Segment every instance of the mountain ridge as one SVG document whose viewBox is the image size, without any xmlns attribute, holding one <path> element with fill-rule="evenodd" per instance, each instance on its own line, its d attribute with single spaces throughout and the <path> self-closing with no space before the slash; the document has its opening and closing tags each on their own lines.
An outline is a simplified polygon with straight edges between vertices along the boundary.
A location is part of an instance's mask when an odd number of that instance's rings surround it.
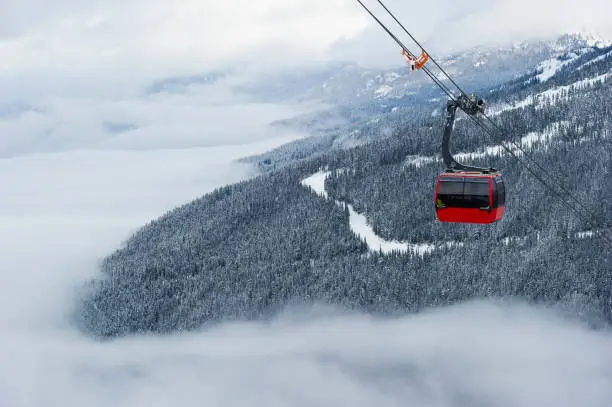
<svg viewBox="0 0 612 407">
<path fill-rule="evenodd" d="M 430 115 L 440 114 L 446 96 L 440 90 L 429 88 L 418 88 L 402 98 L 377 99 L 349 106 L 340 106 L 306 115 L 277 121 L 273 125 L 309 131 L 316 135 L 293 142 L 261 155 L 246 158 L 242 161 L 257 164 L 262 171 L 278 168 L 295 159 L 304 159 L 331 149 L 348 148 L 363 144 L 393 134 L 393 129 L 413 121 L 423 121 Z M 578 63 L 583 59 L 590 61 L 604 57 L 612 51 L 612 45 L 605 48 L 593 48 L 585 47 L 590 37 L 579 39 L 567 35 L 556 40 L 567 45 L 569 38 L 573 38 L 572 48 L 560 50 L 554 57 L 544 60 L 538 59 L 536 64 L 502 85 L 492 81 L 487 89 L 465 87 L 461 81 L 457 80 L 465 90 L 474 91 L 487 99 L 493 98 L 493 103 L 500 103 L 497 99 L 499 92 L 507 93 L 510 88 L 520 91 L 521 86 L 530 86 L 529 81 L 534 81 L 545 72 L 543 65 L 549 68 L 549 76 L 557 69 L 574 66 L 567 63 L 574 61 Z M 379 122 L 390 123 L 382 131 Z M 546 42 L 547 46 L 558 49 L 554 44 Z M 505 103 L 509 103 L 513 99 L 509 94 Z M 573 67 L 579 71 L 583 66 Z"/>
<path fill-rule="evenodd" d="M 474 165 L 495 159 L 508 184 L 507 213 L 500 223 L 488 226 L 436 224 L 432 214 L 432 185 L 441 168 L 435 161 L 412 165 L 407 161 L 416 155 L 437 155 L 443 119 L 430 113 L 394 129 L 390 135 L 352 148 L 331 150 L 297 160 L 288 160 L 284 166 L 238 184 L 226 186 L 171 211 L 141 229 L 101 264 L 102 278 L 92 281 L 75 312 L 74 321 L 85 333 L 107 339 L 137 333 L 166 333 L 197 329 L 223 320 L 266 319 L 291 304 L 321 303 L 378 314 L 401 314 L 478 298 L 515 298 L 562 308 L 597 325 L 612 323 L 612 264 L 605 247 L 589 227 L 545 191 L 520 165 L 506 155 L 473 156 Z M 592 79 L 612 72 L 612 58 L 598 54 L 575 59 L 543 82 L 534 79 L 536 71 L 490 91 L 492 105 L 557 89 L 561 84 L 593 81 L 540 102 L 513 106 L 499 112 L 494 119 L 505 129 L 504 140 L 553 132 L 530 143 L 529 150 L 536 160 L 562 178 L 565 185 L 592 210 L 601 229 L 610 229 L 612 202 L 601 198 L 612 194 L 612 179 L 607 175 L 612 168 L 610 108 L 612 78 Z M 335 200 L 351 204 L 358 213 L 365 215 L 376 234 L 386 239 L 418 243 L 457 241 L 463 245 L 443 246 L 423 255 L 393 251 L 387 254 L 373 252 L 350 228 L 350 208 L 336 205 Z M 483 146 L 483 135 L 471 128 L 469 121 L 457 120 L 454 150 L 478 152 Z M 302 181 L 325 168 L 332 173 L 323 183 L 330 199 L 316 195 Z"/>
</svg>

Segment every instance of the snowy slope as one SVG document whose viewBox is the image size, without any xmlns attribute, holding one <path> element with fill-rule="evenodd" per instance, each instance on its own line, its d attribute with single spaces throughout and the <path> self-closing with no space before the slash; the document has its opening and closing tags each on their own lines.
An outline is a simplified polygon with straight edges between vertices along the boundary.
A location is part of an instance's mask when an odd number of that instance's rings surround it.
<svg viewBox="0 0 612 407">
<path fill-rule="evenodd" d="M 542 62 L 538 65 L 537 70 L 542 72 L 535 77 L 541 82 L 544 82 L 551 78 L 557 72 L 563 67 L 568 65 L 579 57 L 579 54 L 571 52 L 567 57 L 562 59 L 558 57 L 553 58 L 546 60 Z"/>
<path fill-rule="evenodd" d="M 566 59 L 556 59 L 546 61 L 531 73 L 520 78 L 512 84 L 495 89 L 491 92 L 493 100 L 489 107 L 489 114 L 494 117 L 506 111 L 533 106 L 537 110 L 541 110 L 544 106 L 567 101 L 576 92 L 582 94 L 594 86 L 609 83 L 612 78 L 612 46 L 598 51 L 590 50 L 575 54 Z M 497 94 L 503 94 L 500 101 Z"/>
<path fill-rule="evenodd" d="M 300 99 L 314 99 L 336 104 L 348 104 L 363 103 L 374 100 L 384 100 L 389 103 L 429 88 L 430 79 L 421 72 L 411 72 L 404 63 L 403 59 L 399 56 L 396 67 L 384 70 L 363 68 L 351 62 L 308 71 L 290 72 L 272 77 L 265 77 L 261 83 L 257 82 L 241 88 L 250 93 L 273 100 Z M 561 67 L 570 63 L 572 59 L 596 49 L 605 48 L 609 43 L 584 33 L 569 33 L 552 40 L 530 40 L 502 47 L 477 47 L 444 56 L 436 56 L 436 60 L 446 71 L 463 85 L 470 88 L 489 87 L 517 77 L 538 66 L 541 80 L 549 78 Z M 435 66 L 431 64 L 432 69 L 436 72 Z"/>
<path fill-rule="evenodd" d="M 490 116 L 495 116 L 507 111 L 526 107 L 533 106 L 537 109 L 541 109 L 547 104 L 553 104 L 560 101 L 565 101 L 569 100 L 569 92 L 588 89 L 589 87 L 598 83 L 605 83 L 612 79 L 612 68 L 611 71 L 599 75 L 574 82 L 568 85 L 558 86 L 552 87 L 546 90 L 527 97 L 519 101 L 510 103 L 504 103 L 491 106 L 489 113 Z M 553 73 L 548 79 L 552 78 L 554 75 Z"/>
<path fill-rule="evenodd" d="M 427 87 L 405 89 L 404 75 L 415 76 L 394 72 L 384 75 L 379 72 L 371 79 L 367 80 L 368 75 L 364 74 L 363 83 L 372 85 L 368 101 L 350 106 L 339 106 L 275 122 L 280 127 L 307 129 L 317 135 L 304 143 L 297 143 L 261 157 L 254 157 L 253 160 L 261 162 L 265 160 L 274 165 L 261 165 L 262 169 L 273 168 L 284 165 L 294 157 L 302 158 L 333 149 L 345 149 L 361 145 L 390 136 L 403 128 L 407 128 L 411 122 L 422 122 L 428 116 L 441 124 L 443 120 L 442 109 L 446 99 L 438 88 L 434 89 L 431 84 Z M 502 85 L 488 86 L 478 92 L 488 101 L 487 115 L 494 117 L 511 110 L 532 106 L 541 110 L 545 105 L 568 100 L 569 94 L 574 91 L 587 92 L 592 85 L 609 81 L 612 70 L 612 48 L 599 48 L 607 43 L 600 41 L 594 41 L 591 37 L 574 34 L 561 37 L 555 42 L 527 42 L 514 45 L 508 53 L 517 52 L 521 55 L 532 55 L 525 60 L 534 64 L 525 66 L 524 72 Z M 481 51 L 474 51 L 481 62 L 492 56 Z M 454 77 L 462 87 L 469 92 L 475 89 L 465 85 L 462 77 Z M 466 58 L 469 54 L 453 56 L 455 62 L 450 66 L 456 66 L 461 57 Z M 334 88 L 333 81 L 327 80 L 324 89 Z M 359 72 L 358 68 L 353 66 L 350 72 Z M 339 88 L 333 91 L 341 95 L 343 91 Z M 404 95 L 400 98 L 396 97 L 393 92 Z M 456 122 L 464 120 L 461 113 Z M 335 75 L 342 76 L 340 69 Z M 492 70 L 492 66 L 492 60 L 488 60 Z M 503 63 L 503 58 L 496 63 Z M 589 44 L 598 46 L 593 48 Z"/>
<path fill-rule="evenodd" d="M 523 154 L 522 150 L 529 152 L 535 149 L 546 150 L 547 147 L 554 138 L 559 136 L 561 129 L 567 128 L 568 122 L 559 122 L 552 124 L 542 132 L 531 132 L 523 136 L 512 144 L 506 142 L 505 146 L 514 154 L 520 158 Z M 476 152 L 456 152 L 452 155 L 460 162 L 470 162 L 478 159 L 499 157 L 505 154 L 509 154 L 502 145 L 498 145 L 487 146 Z M 442 162 L 442 159 L 437 155 L 435 156 L 408 156 L 405 161 L 404 165 L 420 168 L 425 164 L 436 162 Z M 517 146 L 521 146 L 520 150 Z"/>
<path fill-rule="evenodd" d="M 532 93 L 530 88 L 525 89 L 518 93 L 527 96 L 510 101 L 501 102 L 495 99 L 488 107 L 487 114 L 491 117 L 495 117 L 509 111 L 533 107 L 537 112 L 561 102 L 566 102 L 579 95 L 585 94 L 594 86 L 612 84 L 612 50 L 606 50 L 599 54 L 586 51 L 579 55 L 587 60 L 579 61 L 579 56 L 575 54 L 564 62 L 553 63 L 549 60 L 544 63 L 549 69 L 544 76 L 538 67 L 533 74 L 521 79 L 529 83 L 537 84 L 538 91 Z M 546 150 L 548 146 L 560 133 L 570 125 L 567 121 L 560 121 L 551 124 L 541 132 L 532 132 L 521 135 L 516 135 L 514 139 L 516 144 L 529 151 L 535 148 Z M 507 153 L 501 145 L 490 145 L 477 152 L 455 152 L 454 156 L 460 161 L 471 161 L 491 157 L 498 157 Z M 428 163 L 441 161 L 440 157 L 415 155 L 406 157 L 405 165 L 419 167 Z M 513 145 L 506 144 L 515 155 L 521 156 L 522 152 Z M 556 82 L 563 83 L 569 81 L 564 79 L 569 74 L 574 75 L 574 79 L 570 79 L 568 84 L 558 85 L 548 82 Z M 464 120 L 462 114 L 457 120 Z M 592 70 L 587 73 L 587 66 Z M 537 82 L 531 81 L 535 77 Z"/>
<path fill-rule="evenodd" d="M 336 204 L 343 208 L 347 207 L 349 211 L 349 222 L 351 230 L 368 245 L 370 252 L 381 252 L 386 254 L 394 252 L 412 253 L 422 255 L 433 252 L 437 248 L 442 246 L 449 247 L 462 244 L 454 242 L 444 244 L 414 244 L 391 240 L 387 240 L 377 235 L 368 222 L 366 217 L 362 214 L 357 213 L 352 205 L 336 200 Z M 302 185 L 310 188 L 316 193 L 328 200 L 328 195 L 325 189 L 325 179 L 332 173 L 329 171 L 320 171 L 302 180 Z"/>
</svg>

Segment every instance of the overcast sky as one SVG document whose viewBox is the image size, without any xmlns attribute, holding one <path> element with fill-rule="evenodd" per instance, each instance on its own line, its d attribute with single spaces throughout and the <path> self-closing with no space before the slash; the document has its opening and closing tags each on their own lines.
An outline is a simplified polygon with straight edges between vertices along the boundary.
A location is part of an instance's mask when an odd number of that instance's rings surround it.
<svg viewBox="0 0 612 407">
<path fill-rule="evenodd" d="M 342 39 L 352 40 L 350 48 L 360 51 L 357 56 L 371 52 L 374 45 L 394 47 L 354 0 L 234 0 L 221 1 L 187 0 L 109 0 L 102 2 L 75 0 L 57 0 L 52 2 L 40 0 L 0 0 L 0 72 L 28 72 L 36 70 L 116 71 L 123 74 L 136 71 L 143 75 L 199 71 L 214 66 L 223 66 L 241 59 L 245 62 L 260 60 L 287 61 L 333 59 L 335 55 L 329 52 L 331 45 Z M 612 38 L 612 25 L 607 22 L 612 12 L 612 2 L 604 0 L 473 0 L 467 3 L 448 0 L 429 0 L 422 2 L 404 2 L 397 0 L 387 0 L 387 4 L 423 43 L 451 49 L 490 41 L 503 41 L 575 30 L 590 30 Z M 365 3 L 377 7 L 376 1 L 369 0 Z"/>
<path fill-rule="evenodd" d="M 190 75 L 228 68 L 251 70 L 285 68 L 338 60 L 353 60 L 365 65 L 404 65 L 397 47 L 354 0 L 107 0 L 103 2 L 82 0 L 0 0 L 0 155 L 13 151 L 26 152 L 32 142 L 41 148 L 64 146 L 93 146 L 100 139 L 109 136 L 131 147 L 146 144 L 183 147 L 192 146 L 194 141 L 210 146 L 208 138 L 223 139 L 227 134 L 205 134 L 210 120 L 199 112 L 222 103 L 229 105 L 238 103 L 233 93 L 229 93 L 219 85 L 215 89 L 193 90 L 179 98 L 143 97 L 143 91 L 155 80 L 171 76 Z M 608 0 L 475 0 L 468 2 L 433 0 L 414 2 L 387 0 L 386 4 L 434 55 L 483 43 L 504 42 L 571 31 L 588 30 L 612 39 L 612 26 L 607 19 L 612 13 L 612 2 Z M 231 106 L 230 115 L 215 110 L 216 128 L 225 129 L 230 122 L 251 130 L 252 124 L 242 112 L 238 121 Z M 104 127 L 109 122 L 139 129 L 118 138 Z M 267 114 L 266 120 L 285 117 L 284 106 Z M 254 107 L 252 118 L 261 124 L 260 107 Z M 377 11 L 382 11 L 375 0 L 365 1 Z M 249 133 L 233 126 L 235 135 Z"/>
</svg>

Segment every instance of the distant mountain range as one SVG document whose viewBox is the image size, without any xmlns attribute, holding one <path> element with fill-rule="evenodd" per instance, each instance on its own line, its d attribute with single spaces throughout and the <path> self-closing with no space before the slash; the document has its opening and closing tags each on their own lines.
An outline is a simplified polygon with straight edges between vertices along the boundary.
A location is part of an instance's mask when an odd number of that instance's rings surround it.
<svg viewBox="0 0 612 407">
<path fill-rule="evenodd" d="M 439 111 L 444 99 L 383 110 L 383 104 L 393 100 L 392 92 L 377 98 L 368 79 L 342 86 L 327 79 L 325 89 L 333 86 L 353 92 L 369 90 L 373 113 L 361 112 L 365 126 L 354 121 L 354 134 L 339 131 L 307 139 L 253 159 L 265 172 L 250 180 L 221 188 L 171 211 L 141 228 L 101 264 L 102 276 L 89 284 L 73 317 L 83 331 L 104 339 L 139 333 L 167 333 L 199 329 L 220 321 L 265 319 L 290 306 L 319 303 L 376 314 L 396 315 L 478 298 L 514 298 L 553 307 L 595 325 L 612 324 L 612 259 L 607 241 L 598 234 L 612 231 L 612 47 L 597 47 L 576 36 L 566 36 L 556 42 L 517 45 L 514 58 L 510 51 L 480 51 L 455 57 L 454 69 L 468 77 L 467 62 L 491 73 L 485 75 L 492 84 L 480 93 L 487 95 L 490 115 L 502 131 L 499 136 L 504 143 L 519 145 L 584 206 L 578 214 L 567 207 L 568 195 L 549 191 L 521 164 L 461 114 L 456 123 L 453 149 L 464 163 L 501 168 L 506 182 L 506 215 L 495 225 L 441 224 L 434 219 L 433 189 L 436 178 L 443 169 L 438 157 L 444 120 Z M 372 246 L 355 231 L 359 222 L 395 250 L 388 252 Z M 506 73 L 515 70 L 498 61 L 531 60 L 521 72 L 496 74 L 493 67 L 501 64 Z M 428 98 L 425 84 L 414 100 Z M 512 79 L 497 84 L 505 74 Z M 400 77 L 389 82 L 399 87 Z"/>
<path fill-rule="evenodd" d="M 315 136 L 277 148 L 278 155 L 273 152 L 246 161 L 275 161 L 273 156 L 277 156 L 278 166 L 287 156 L 304 157 L 303 151 L 317 152 L 331 148 L 349 148 L 390 135 L 396 129 L 411 121 L 441 113 L 447 96 L 431 82 L 430 78 L 420 73 L 415 74 L 406 69 L 380 71 L 363 69 L 353 64 L 346 64 L 308 76 L 309 80 L 303 83 L 297 79 L 306 73 L 289 73 L 284 82 L 281 77 L 273 86 L 280 87 L 273 92 L 278 101 L 284 98 L 317 98 L 329 103 L 332 107 L 304 115 L 277 121 L 273 125 L 310 131 Z M 582 58 L 594 58 L 606 54 L 612 43 L 585 33 L 569 33 L 552 40 L 539 40 L 525 41 L 506 47 L 476 47 L 460 53 L 441 58 L 438 62 L 467 93 L 475 92 L 488 100 L 499 87 L 514 86 L 518 83 L 530 81 L 545 82 L 559 70 Z M 301 83 L 306 89 L 291 95 L 289 84 L 294 82 Z"/>
<path fill-rule="evenodd" d="M 398 68 L 384 70 L 366 69 L 352 63 L 340 63 L 318 68 L 278 73 L 258 79 L 249 86 L 243 86 L 237 89 L 254 94 L 261 99 L 273 101 L 314 99 L 340 105 L 352 105 L 382 99 L 401 99 L 408 95 L 414 95 L 424 88 L 431 88 L 431 80 L 424 75 L 411 72 L 403 62 L 402 57 L 398 56 Z M 599 39 L 590 34 L 570 33 L 561 36 L 554 40 L 539 40 L 525 41 L 504 47 L 475 47 L 453 54 L 434 58 L 449 74 L 467 88 L 479 89 L 502 83 L 522 75 L 547 59 L 560 58 L 573 53 L 581 54 L 593 49 L 601 49 L 610 46 L 612 42 Z M 428 66 L 435 72 L 437 68 L 430 62 Z"/>
</svg>

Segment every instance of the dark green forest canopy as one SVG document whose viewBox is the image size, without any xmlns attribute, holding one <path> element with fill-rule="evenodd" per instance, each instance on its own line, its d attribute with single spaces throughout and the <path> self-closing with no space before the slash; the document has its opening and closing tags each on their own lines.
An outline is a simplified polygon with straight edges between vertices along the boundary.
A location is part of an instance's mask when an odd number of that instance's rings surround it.
<svg viewBox="0 0 612 407">
<path fill-rule="evenodd" d="M 612 323 L 612 261 L 607 243 L 599 238 L 580 237 L 577 233 L 593 228 L 570 211 L 509 156 L 486 157 L 476 162 L 502 168 L 508 190 L 505 218 L 496 225 L 485 226 L 441 224 L 434 221 L 432 189 L 443 164 L 434 162 L 417 167 L 405 163 L 410 155 L 435 156 L 438 152 L 444 118 L 428 116 L 398 129 L 392 136 L 352 149 L 325 152 L 238 184 L 227 186 L 170 212 L 140 229 L 125 245 L 104 259 L 101 268 L 102 277 L 93 281 L 75 312 L 75 320 L 86 333 L 105 338 L 137 333 L 166 333 L 200 328 L 206 324 L 226 320 L 267 318 L 289 304 L 329 303 L 343 308 L 383 314 L 399 314 L 481 297 L 517 297 L 528 301 L 560 306 L 588 319 Z M 612 224 L 612 170 L 611 78 L 567 93 L 556 103 L 507 111 L 495 118 L 507 139 L 517 140 L 531 132 L 541 133 L 558 125 L 551 139 L 533 146 L 532 157 L 551 171 L 596 215 L 594 220 L 602 229 Z M 354 205 L 356 210 L 366 215 L 376 232 L 385 238 L 420 243 L 456 241 L 464 245 L 438 249 L 421 257 L 410 253 L 374 254 L 349 230 L 349 212 L 334 203 L 334 198 Z M 519 97 L 547 90 L 547 86 L 570 83 L 611 71 L 611 58 L 603 58 L 578 72 L 570 68 L 560 72 L 548 85 L 521 82 Z M 476 151 L 494 143 L 465 119 L 457 121 L 453 151 Z M 302 180 L 325 167 L 333 172 L 325 186 L 332 199 L 325 200 L 300 184 Z M 511 84 L 492 93 L 492 101 L 520 100 Z"/>
</svg>

